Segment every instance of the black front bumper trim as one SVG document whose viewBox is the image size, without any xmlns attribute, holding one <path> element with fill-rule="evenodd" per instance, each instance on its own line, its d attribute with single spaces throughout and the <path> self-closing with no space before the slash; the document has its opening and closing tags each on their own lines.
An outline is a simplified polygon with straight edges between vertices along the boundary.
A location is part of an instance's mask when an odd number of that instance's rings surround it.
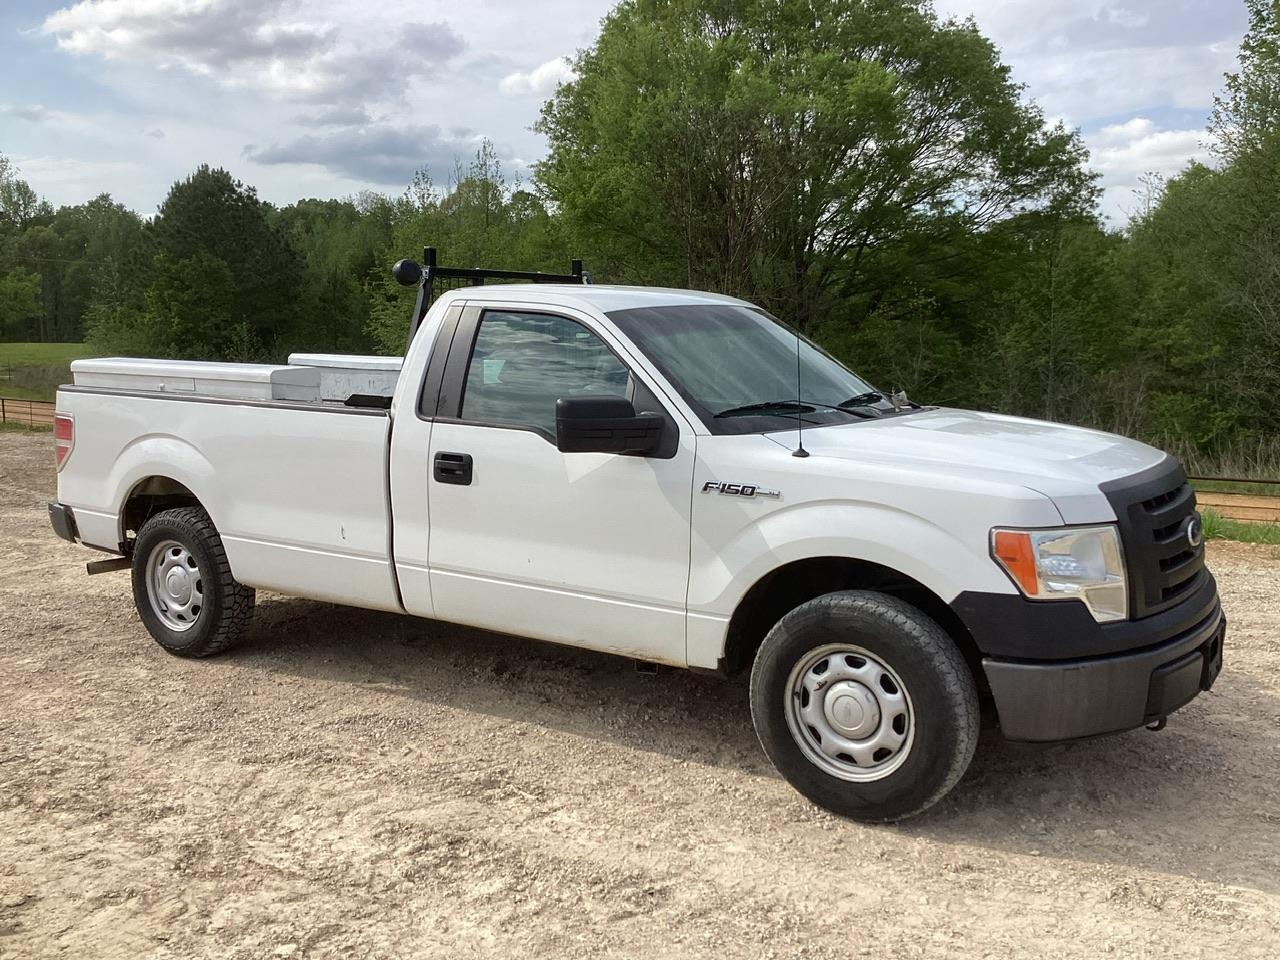
<svg viewBox="0 0 1280 960">
<path fill-rule="evenodd" d="M 982 663 L 994 697 L 1002 731 L 1009 740 L 1037 742 L 1064 741 L 1123 731 L 1161 719 L 1212 686 L 1221 668 L 1226 621 L 1216 602 L 1209 616 L 1177 638 L 1141 651 L 1104 657 L 1052 662 L 1019 662 L 985 658 Z"/>
<path fill-rule="evenodd" d="M 1141 619 L 1099 624 L 1084 604 L 1076 600 L 1032 601 L 1012 593 L 961 592 L 950 605 L 970 633 L 984 656 L 1000 660 L 1067 661 L 1137 651 L 1170 643 L 1204 621 L 1219 605 L 1215 580 L 1207 570 L 1198 575 L 1196 585 L 1179 605 Z"/>
</svg>

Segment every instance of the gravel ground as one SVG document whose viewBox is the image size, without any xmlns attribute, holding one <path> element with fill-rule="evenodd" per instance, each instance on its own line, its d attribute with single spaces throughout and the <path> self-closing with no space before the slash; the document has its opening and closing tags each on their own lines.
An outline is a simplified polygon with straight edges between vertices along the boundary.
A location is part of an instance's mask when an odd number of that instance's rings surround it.
<svg viewBox="0 0 1280 960">
<path fill-rule="evenodd" d="M 717 957 L 1098 957 L 1277 957 L 1280 945 L 1280 549 L 1213 543 L 1210 554 L 1232 623 L 1222 679 L 1157 734 L 1143 731 L 1041 752 L 1014 748 L 986 729 L 973 766 L 952 795 L 927 815 L 893 827 L 866 827 L 826 815 L 800 798 L 770 768 L 751 733 L 745 685 L 668 671 L 649 677 L 610 657 L 330 605 L 265 596 L 246 645 L 215 661 L 189 662 L 163 654 L 135 619 L 125 574 L 85 577 L 86 551 L 53 539 L 44 508 L 54 489 L 49 436 L 0 433 L 0 957 Z"/>
</svg>

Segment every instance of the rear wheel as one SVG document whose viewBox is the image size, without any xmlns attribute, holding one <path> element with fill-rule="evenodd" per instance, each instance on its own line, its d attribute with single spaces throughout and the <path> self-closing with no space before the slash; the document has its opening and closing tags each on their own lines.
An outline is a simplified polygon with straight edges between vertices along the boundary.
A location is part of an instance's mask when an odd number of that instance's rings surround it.
<svg viewBox="0 0 1280 960">
<path fill-rule="evenodd" d="M 832 812 L 860 820 L 891 821 L 918 814 L 944 796 L 964 774 L 976 747 L 979 713 L 975 686 L 960 651 L 943 629 L 917 609 L 891 596 L 865 591 L 844 591 L 819 597 L 792 610 L 769 633 L 758 652 L 751 676 L 751 715 L 761 744 L 779 772 L 805 796 Z"/>
<path fill-rule="evenodd" d="M 219 653 L 235 644 L 247 629 L 253 615 L 255 592 L 233 578 L 220 537 L 205 511 L 193 506 L 166 510 L 150 518 L 143 525 L 134 544 L 132 581 L 135 605 L 148 632 L 168 652 L 185 657 L 204 657 Z"/>
</svg>

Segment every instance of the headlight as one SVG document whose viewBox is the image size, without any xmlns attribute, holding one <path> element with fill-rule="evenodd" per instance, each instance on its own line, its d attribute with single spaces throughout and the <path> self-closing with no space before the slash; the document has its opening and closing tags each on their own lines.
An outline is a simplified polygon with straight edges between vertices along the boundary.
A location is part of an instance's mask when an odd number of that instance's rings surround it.
<svg viewBox="0 0 1280 960">
<path fill-rule="evenodd" d="M 996 529 L 992 531 L 992 552 L 995 559 L 1029 600 L 1056 600 L 1077 599 L 1083 601 L 1098 622 L 1122 620 L 1127 617 L 1127 585 L 1119 535 L 1115 525 L 1037 530 Z"/>
</svg>

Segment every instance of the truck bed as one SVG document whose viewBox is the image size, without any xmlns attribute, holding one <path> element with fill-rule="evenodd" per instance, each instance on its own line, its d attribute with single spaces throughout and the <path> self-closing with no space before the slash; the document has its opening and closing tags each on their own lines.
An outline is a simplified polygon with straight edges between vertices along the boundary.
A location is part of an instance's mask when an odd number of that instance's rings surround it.
<svg viewBox="0 0 1280 960">
<path fill-rule="evenodd" d="M 60 500 L 73 508 L 83 541 L 114 552 L 127 534 L 123 505 L 155 477 L 169 477 L 187 487 L 204 505 L 220 533 L 237 578 L 252 587 L 380 609 L 401 610 L 390 560 L 390 510 L 388 500 L 388 444 L 390 421 L 386 410 L 344 406 L 334 401 L 262 398 L 266 386 L 294 391 L 306 377 L 279 376 L 280 368 L 249 364 L 177 365 L 173 361 L 77 361 L 76 384 L 60 389 L 57 408 L 75 419 L 75 447 L 60 476 Z M 192 375 L 174 379 L 174 369 Z"/>
</svg>

